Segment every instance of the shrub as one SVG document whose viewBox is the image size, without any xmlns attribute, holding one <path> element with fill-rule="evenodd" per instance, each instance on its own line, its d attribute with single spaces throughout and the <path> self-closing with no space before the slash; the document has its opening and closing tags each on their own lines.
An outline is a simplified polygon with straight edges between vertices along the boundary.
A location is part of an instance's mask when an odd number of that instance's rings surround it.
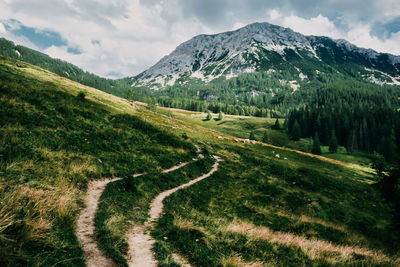
<svg viewBox="0 0 400 267">
<path fill-rule="evenodd" d="M 79 97 L 77 98 L 84 99 L 85 99 L 86 95 L 83 91 L 80 91 L 77 96 Z"/>
<path fill-rule="evenodd" d="M 210 120 L 212 119 L 212 116 L 210 112 L 208 112 L 208 113 L 205 120 L 209 121 Z"/>
</svg>

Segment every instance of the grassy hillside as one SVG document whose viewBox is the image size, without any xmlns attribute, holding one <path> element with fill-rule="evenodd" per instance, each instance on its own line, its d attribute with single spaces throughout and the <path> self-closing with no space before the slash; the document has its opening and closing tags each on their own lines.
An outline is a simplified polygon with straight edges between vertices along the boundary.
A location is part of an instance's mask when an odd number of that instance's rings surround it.
<svg viewBox="0 0 400 267">
<path fill-rule="evenodd" d="M 224 114 L 222 120 L 218 120 L 218 114 L 212 114 L 213 119 L 209 120 L 205 120 L 207 113 L 186 111 L 178 109 L 158 108 L 159 113 L 178 118 L 186 122 L 196 124 L 206 128 L 212 129 L 228 135 L 240 138 L 249 138 L 250 133 L 254 133 L 256 140 L 262 141 L 265 131 L 267 134 L 268 143 L 274 145 L 292 148 L 298 150 L 306 152 L 310 152 L 312 147 L 312 139 L 305 139 L 305 138 L 295 142 L 291 140 L 285 130 L 277 130 L 273 127 L 275 123 L 276 119 L 256 117 L 246 116 L 236 116 Z M 337 153 L 329 153 L 329 149 L 328 146 L 322 146 L 322 155 L 326 157 L 356 164 L 366 169 L 369 169 L 368 172 L 374 172 L 370 168 L 371 160 L 369 154 L 359 151 L 355 151 L 352 155 L 347 153 L 346 149 L 344 147 L 340 147 Z M 282 127 L 284 123 L 284 119 L 279 119 L 280 124 Z"/>
<path fill-rule="evenodd" d="M 75 217 L 80 209 L 88 180 L 114 176 L 124 177 L 136 172 L 153 171 L 171 166 L 181 161 L 189 159 L 195 154 L 194 147 L 182 139 L 164 131 L 138 118 L 133 104 L 90 88 L 80 85 L 28 64 L 9 59 L 0 58 L 0 243 L 0 266 L 51 266 L 59 261 L 58 266 L 83 266 L 82 252 L 74 234 Z"/>
<path fill-rule="evenodd" d="M 368 155 L 357 153 L 350 155 L 341 152 L 334 154 L 325 154 L 338 161 L 324 160 L 274 147 L 246 144 L 238 144 L 231 141 L 217 139 L 218 135 L 248 138 L 249 130 L 270 131 L 273 120 L 232 116 L 227 116 L 221 121 L 204 121 L 205 114 L 176 110 L 167 110 L 159 108 L 159 112 L 175 118 L 179 118 L 196 130 L 189 133 L 190 137 L 202 140 L 224 159 L 219 171 L 206 180 L 173 195 L 165 201 L 166 211 L 153 235 L 158 239 L 155 249 L 161 266 L 177 266 L 171 254 L 180 253 L 194 266 L 275 266 L 392 266 L 399 264 L 399 234 L 394 225 L 393 209 L 384 201 L 380 193 L 373 185 L 377 180 L 370 168 Z M 276 153 L 280 153 L 280 159 L 275 158 Z"/>
<path fill-rule="evenodd" d="M 173 266 L 167 255 L 172 252 L 184 255 L 193 266 L 389 266 L 399 265 L 398 248 L 398 234 L 392 230 L 393 221 L 392 212 L 375 189 L 361 180 L 353 171 L 308 157 L 280 151 L 282 159 L 275 159 L 272 149 L 254 145 L 242 146 L 225 144 L 216 147 L 225 158 L 218 173 L 203 182 L 181 191 L 166 200 L 166 212 L 153 234 L 158 240 L 159 256 L 163 266 Z"/>
<path fill-rule="evenodd" d="M 170 189 L 185 183 L 209 171 L 213 162 L 212 158 L 208 156 L 206 158 L 195 161 L 178 170 L 168 173 L 155 173 L 147 174 L 139 178 L 129 178 L 113 183 L 107 187 L 102 197 L 102 203 L 99 208 L 96 218 L 96 236 L 100 245 L 114 261 L 118 263 L 122 266 L 127 266 L 124 256 L 127 253 L 128 245 L 125 239 L 127 232 L 132 224 L 136 225 L 140 225 L 144 223 L 146 219 L 150 204 L 153 198 L 163 191 Z"/>
<path fill-rule="evenodd" d="M 180 266 L 173 259 L 174 252 L 182 255 L 194 266 L 270 266 L 392 266 L 400 263 L 398 252 L 399 246 L 398 233 L 394 226 L 393 210 L 383 199 L 379 192 L 372 186 L 377 180 L 370 171 L 364 153 L 350 156 L 339 153 L 330 156 L 344 161 L 321 160 L 308 155 L 268 146 L 238 144 L 230 141 L 216 139 L 217 135 L 230 136 L 226 133 L 240 137 L 243 133 L 239 129 L 246 126 L 236 123 L 237 129 L 225 130 L 226 134 L 216 131 L 217 127 L 204 128 L 206 123 L 217 124 L 212 121 L 207 122 L 187 111 L 157 109 L 157 113 L 149 113 L 148 121 L 157 122 L 168 119 L 175 131 L 180 134 L 185 132 L 190 138 L 206 145 L 209 151 L 222 157 L 224 161 L 216 174 L 196 185 L 175 194 L 166 200 L 166 212 L 152 235 L 158 239 L 154 249 L 160 266 Z M 107 188 L 99 215 L 98 222 L 107 239 L 103 244 L 113 245 L 106 249 L 121 259 L 126 250 L 124 238 L 127 220 L 134 224 L 143 224 L 143 214 L 148 207 L 149 194 L 131 195 L 122 181 Z M 157 192 L 172 185 L 155 182 L 136 188 L 148 188 Z M 149 176 L 152 181 L 167 181 L 161 176 Z M 116 205 L 125 198 L 129 205 L 121 207 Z M 242 117 L 230 117 L 232 121 L 241 121 Z M 171 177 L 180 176 L 182 172 L 178 171 Z M 142 207 L 139 211 L 128 207 Z M 255 123 L 259 118 L 248 118 Z M 280 153 L 280 159 L 275 158 L 276 153 Z M 122 194 L 116 199 L 115 192 Z M 114 224 L 119 227 L 109 227 Z"/>
<path fill-rule="evenodd" d="M 20 45 L 16 45 L 11 41 L 1 38 L 0 39 L 0 55 L 11 58 L 23 61 L 53 72 L 61 76 L 98 89 L 112 94 L 127 98 L 131 98 L 133 95 L 133 91 L 128 80 L 123 79 L 117 80 L 109 79 L 101 77 L 83 70 L 72 64 L 62 60 L 53 58 L 47 55 Z"/>
<path fill-rule="evenodd" d="M 258 139 L 266 129 L 270 138 L 280 142 L 286 138 L 284 132 L 270 129 L 274 121 L 260 118 L 226 117 L 221 121 L 203 121 L 204 114 L 173 110 L 151 110 L 142 103 L 134 103 L 76 83 L 25 63 L 0 57 L 0 204 L 0 266 L 84 266 L 81 249 L 74 234 L 75 220 L 81 207 L 89 179 L 117 176 L 125 179 L 107 185 L 96 218 L 96 238 L 109 256 L 122 266 L 126 264 L 123 256 L 127 249 L 125 238 L 126 230 L 133 224 L 142 224 L 152 198 L 161 191 L 183 183 L 207 171 L 212 163 L 210 159 L 199 160 L 169 174 L 161 174 L 160 170 L 195 157 L 195 149 L 191 142 L 199 143 L 207 153 L 222 156 L 219 170 L 210 177 L 167 198 L 165 202 L 165 213 L 152 234 L 158 240 L 154 249 L 160 266 L 179 266 L 173 259 L 173 254 L 177 253 L 195 266 L 399 266 L 399 232 L 394 227 L 393 211 L 372 184 L 378 181 L 368 167 L 369 162 L 363 154 L 348 156 L 340 153 L 331 155 L 337 160 L 314 156 L 288 148 L 237 143 L 216 137 L 248 137 L 252 130 Z M 144 171 L 149 174 L 133 179 L 130 175 Z"/>
</svg>

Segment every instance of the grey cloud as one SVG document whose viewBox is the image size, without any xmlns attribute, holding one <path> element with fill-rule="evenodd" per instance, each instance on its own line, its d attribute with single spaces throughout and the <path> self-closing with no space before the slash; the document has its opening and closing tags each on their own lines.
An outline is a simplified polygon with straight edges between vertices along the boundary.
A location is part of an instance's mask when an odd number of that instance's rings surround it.
<svg viewBox="0 0 400 267">
<path fill-rule="evenodd" d="M 40 16 L 48 18 L 52 18 L 60 16 L 64 17 L 67 16 L 76 16 L 77 12 L 63 0 L 36 0 L 38 1 L 32 0 L 15 0 L 10 2 L 8 6 L 16 13 L 19 12 L 27 14 Z"/>
<path fill-rule="evenodd" d="M 114 28 L 109 18 L 113 18 L 122 17 L 126 16 L 127 6 L 128 5 L 126 1 L 122 0 L 115 1 L 111 3 L 106 1 L 87 0 L 83 1 L 76 0 L 70 4 L 63 0 L 15 0 L 10 2 L 9 7 L 15 12 L 19 12 L 31 15 L 34 15 L 48 18 L 48 19 L 61 17 L 65 18 L 66 17 L 74 18 L 82 20 L 91 21 L 105 27 Z"/>
<path fill-rule="evenodd" d="M 372 30 L 372 32 L 373 34 L 381 39 L 383 39 L 390 38 L 390 37 L 392 34 L 400 31 L 400 16 L 397 17 L 387 22 L 377 22 L 374 26 Z"/>
<path fill-rule="evenodd" d="M 89 0 L 81 1 L 76 0 L 73 2 L 73 6 L 77 7 L 83 11 L 81 12 L 89 15 L 102 16 L 112 17 L 114 18 L 119 17 L 123 17 L 126 13 L 126 12 L 128 5 L 126 1 L 122 0 L 120 0 L 112 2 L 106 2 L 108 1 L 101 2 L 93 0 Z"/>
<path fill-rule="evenodd" d="M 236 0 L 231 1 L 227 0 L 205 0 L 201 1 L 195 0 L 178 0 L 179 4 L 182 8 L 184 18 L 195 18 L 209 26 L 227 26 L 235 21 L 247 20 L 251 19 L 258 20 L 266 19 L 267 10 L 276 9 L 282 14 L 287 15 L 293 14 L 305 18 L 309 18 L 317 16 L 320 14 L 332 19 L 338 26 L 345 26 L 346 23 L 369 23 L 373 24 L 386 18 L 387 11 L 399 10 L 398 16 L 400 13 L 400 2 L 391 0 L 382 0 L 378 1 L 374 0 L 323 0 L 316 1 L 314 0 L 250 0 L 246 1 Z M 159 4 L 164 1 L 158 0 L 141 0 L 142 3 L 149 5 Z"/>
<path fill-rule="evenodd" d="M 136 5 L 137 1 L 129 0 L 16 0 L 4 1 L 0 0 L 0 5 L 7 6 L 25 25 L 38 28 L 44 25 L 60 33 L 63 38 L 68 38 L 69 53 L 59 53 L 65 60 L 72 59 L 83 68 L 101 74 L 108 74 L 112 76 L 136 74 L 153 64 L 174 47 L 184 40 L 189 39 L 197 34 L 226 31 L 238 26 L 258 21 L 268 21 L 268 12 L 274 9 L 284 18 L 293 15 L 305 19 L 315 18 L 320 14 L 334 23 L 336 28 L 343 32 L 360 25 L 373 26 L 372 34 L 386 40 L 395 33 L 400 31 L 400 0 L 244 0 L 139 0 L 140 7 Z M 390 47 L 391 51 L 397 47 L 393 39 L 391 44 L 375 43 L 374 49 L 381 47 Z M 75 35 L 76 25 L 81 27 Z M 162 18 L 154 18 L 159 14 Z M 15 36 L 11 39 L 17 40 Z"/>
<path fill-rule="evenodd" d="M 127 16 L 127 2 L 123 0 L 120 0 L 114 3 L 110 3 L 106 1 L 105 2 L 101 2 L 93 0 L 87 0 L 83 1 L 75 0 L 72 5 L 79 11 L 79 15 L 81 19 L 88 20 L 88 19 L 93 21 L 100 25 L 106 26 L 107 27 L 114 28 L 112 24 L 108 18 L 123 18 Z"/>
</svg>

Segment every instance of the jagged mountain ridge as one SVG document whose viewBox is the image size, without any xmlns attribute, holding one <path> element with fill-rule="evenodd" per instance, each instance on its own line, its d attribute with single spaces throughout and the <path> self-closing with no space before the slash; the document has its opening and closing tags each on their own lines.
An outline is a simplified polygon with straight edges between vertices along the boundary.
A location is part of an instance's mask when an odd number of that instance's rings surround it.
<svg viewBox="0 0 400 267">
<path fill-rule="evenodd" d="M 207 82 L 223 76 L 227 79 L 246 73 L 269 71 L 279 71 L 283 68 L 288 68 L 288 62 L 297 72 L 297 80 L 303 80 L 310 76 L 310 68 L 302 65 L 315 65 L 314 72 L 319 72 L 318 65 L 325 65 L 325 68 L 332 68 L 336 71 L 346 73 L 346 68 L 342 68 L 343 65 L 357 65 L 365 80 L 377 83 L 384 83 L 396 85 L 400 85 L 400 77 L 397 76 L 400 69 L 400 57 L 383 53 L 379 53 L 371 49 L 359 48 L 344 40 L 334 40 L 328 37 L 306 36 L 289 29 L 267 23 L 254 23 L 237 30 L 213 35 L 199 35 L 180 45 L 170 54 L 164 57 L 152 67 L 135 77 L 132 85 L 150 85 L 154 88 L 159 88 L 169 85 L 174 85 L 178 79 L 182 83 L 189 79 L 198 79 Z M 382 76 L 381 81 L 374 76 Z"/>
</svg>

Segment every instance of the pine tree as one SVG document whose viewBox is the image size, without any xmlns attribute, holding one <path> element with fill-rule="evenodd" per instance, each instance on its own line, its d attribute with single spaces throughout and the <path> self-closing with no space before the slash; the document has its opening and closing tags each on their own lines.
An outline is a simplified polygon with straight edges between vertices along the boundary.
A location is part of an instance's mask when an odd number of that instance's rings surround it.
<svg viewBox="0 0 400 267">
<path fill-rule="evenodd" d="M 353 153 L 357 143 L 356 135 L 354 130 L 351 130 L 349 134 L 347 139 L 346 148 L 347 152 L 351 154 Z"/>
<path fill-rule="evenodd" d="M 383 174 L 385 170 L 386 170 L 388 166 L 386 162 L 384 157 L 380 154 L 375 152 L 374 153 L 371 159 L 372 163 L 372 168 L 373 168 L 377 171 L 377 175 L 382 178 L 384 176 Z"/>
<path fill-rule="evenodd" d="M 314 154 L 320 155 L 321 153 L 320 143 L 318 135 L 318 133 L 315 133 L 313 140 L 313 144 L 312 151 L 310 151 Z"/>
<path fill-rule="evenodd" d="M 338 142 L 334 131 L 332 131 L 332 133 L 329 143 L 329 149 L 330 153 L 336 153 L 338 148 Z"/>
<path fill-rule="evenodd" d="M 282 129 L 281 128 L 279 121 L 279 119 L 277 118 L 273 127 L 273 129 L 278 130 Z"/>
<path fill-rule="evenodd" d="M 220 111 L 218 116 L 218 120 L 222 120 L 223 119 L 223 115 L 221 111 Z"/>
<path fill-rule="evenodd" d="M 256 140 L 254 132 L 251 132 L 249 138 L 251 140 Z"/>
<path fill-rule="evenodd" d="M 283 128 L 284 130 L 288 130 L 288 120 L 286 117 L 284 121 Z"/>
<path fill-rule="evenodd" d="M 210 112 L 209 111 L 206 117 L 206 120 L 211 120 L 212 118 L 212 116 Z"/>
<path fill-rule="evenodd" d="M 267 132 L 268 131 L 264 131 L 263 138 L 262 137 L 262 142 L 267 143 L 269 142 L 269 138 Z"/>
<path fill-rule="evenodd" d="M 293 141 L 299 141 L 301 136 L 301 129 L 299 124 L 296 119 L 293 125 L 292 130 L 290 134 Z"/>
<path fill-rule="evenodd" d="M 390 163 L 392 163 L 394 159 L 395 153 L 395 141 L 393 137 L 392 136 L 393 132 L 391 135 L 386 137 L 382 137 L 377 147 L 377 152 L 384 156 L 386 161 Z"/>
</svg>

